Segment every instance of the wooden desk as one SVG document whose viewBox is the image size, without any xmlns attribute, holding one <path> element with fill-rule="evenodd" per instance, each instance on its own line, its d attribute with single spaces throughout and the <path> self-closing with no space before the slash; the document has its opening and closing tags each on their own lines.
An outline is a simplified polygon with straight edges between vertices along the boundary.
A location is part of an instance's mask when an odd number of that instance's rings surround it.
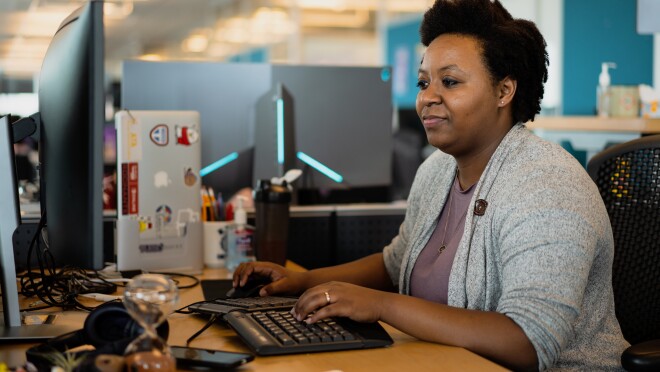
<svg viewBox="0 0 660 372">
<path fill-rule="evenodd" d="M 254 361 L 241 367 L 239 371 L 429 371 L 433 370 L 454 371 L 504 371 L 504 368 L 462 348 L 447 346 L 420 341 L 385 324 L 385 328 L 395 341 L 393 345 L 387 348 L 304 354 L 298 354 L 283 356 L 256 357 Z M 250 351 L 232 330 L 221 324 L 216 324 L 208 329 L 192 342 L 190 346 L 194 347 L 243 352 Z M 180 314 L 172 314 L 169 318 L 170 328 L 169 345 L 185 345 L 185 340 L 202 327 L 205 323 L 205 319 L 195 316 Z M 21 344 L 17 345 L 0 345 L 0 359 L 11 367 L 23 364 L 25 360 L 25 350 L 32 345 Z M 180 306 L 197 301 L 203 298 L 201 286 L 180 291 Z M 57 321 L 82 324 L 87 313 L 74 311 L 63 312 Z M 224 279 L 229 277 L 227 271 L 222 269 L 211 269 L 204 272 L 201 279 Z M 294 265 L 287 265 L 294 269 L 303 269 Z"/>
<path fill-rule="evenodd" d="M 602 118 L 591 116 L 537 116 L 534 122 L 525 123 L 528 128 L 533 130 L 538 129 L 568 131 L 592 131 L 615 132 L 634 133 L 651 134 L 660 133 L 660 119 L 628 118 Z"/>
</svg>

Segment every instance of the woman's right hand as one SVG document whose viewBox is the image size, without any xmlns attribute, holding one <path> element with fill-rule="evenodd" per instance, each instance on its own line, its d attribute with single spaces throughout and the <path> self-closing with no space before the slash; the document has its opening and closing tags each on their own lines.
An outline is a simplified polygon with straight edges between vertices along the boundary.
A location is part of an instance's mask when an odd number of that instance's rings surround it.
<svg viewBox="0 0 660 372">
<path fill-rule="evenodd" d="M 250 277 L 269 278 L 271 282 L 263 287 L 259 293 L 260 296 L 275 295 L 298 295 L 306 289 L 305 282 L 305 273 L 289 270 L 282 266 L 269 262 L 247 262 L 239 265 L 234 272 L 233 277 L 233 287 L 241 287 L 245 285 Z"/>
</svg>

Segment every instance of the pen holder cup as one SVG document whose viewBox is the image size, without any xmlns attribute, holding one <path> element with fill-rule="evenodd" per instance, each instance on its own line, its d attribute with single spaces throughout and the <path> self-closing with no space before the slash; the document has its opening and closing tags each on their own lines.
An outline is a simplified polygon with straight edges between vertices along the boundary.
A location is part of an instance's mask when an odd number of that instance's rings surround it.
<svg viewBox="0 0 660 372">
<path fill-rule="evenodd" d="M 204 262 L 205 266 L 211 268 L 216 268 L 225 267 L 226 263 L 227 244 L 226 233 L 227 226 L 233 223 L 233 221 L 205 221 L 203 224 L 203 240 Z"/>
<path fill-rule="evenodd" d="M 255 225 L 256 223 L 256 256 L 259 261 L 267 261 L 279 264 L 284 265 L 286 261 L 289 227 L 289 208 L 291 200 L 291 191 L 286 184 L 286 182 L 282 185 L 271 184 L 269 180 L 260 180 L 254 194 L 256 214 Z"/>
</svg>

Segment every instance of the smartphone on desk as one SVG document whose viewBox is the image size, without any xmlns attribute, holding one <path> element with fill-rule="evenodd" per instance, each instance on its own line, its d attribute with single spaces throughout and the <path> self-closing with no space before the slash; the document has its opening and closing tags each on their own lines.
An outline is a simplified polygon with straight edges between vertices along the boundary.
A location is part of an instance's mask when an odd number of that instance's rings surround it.
<svg viewBox="0 0 660 372">
<path fill-rule="evenodd" d="M 172 355 L 176 358 L 177 367 L 207 367 L 212 369 L 221 368 L 229 368 L 236 367 L 254 360 L 254 354 L 220 351 L 186 347 L 171 346 Z"/>
</svg>

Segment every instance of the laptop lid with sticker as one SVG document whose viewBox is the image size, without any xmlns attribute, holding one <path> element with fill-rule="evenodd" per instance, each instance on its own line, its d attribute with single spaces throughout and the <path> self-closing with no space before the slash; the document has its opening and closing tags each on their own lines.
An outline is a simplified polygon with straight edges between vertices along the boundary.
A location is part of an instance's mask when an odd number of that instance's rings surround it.
<svg viewBox="0 0 660 372">
<path fill-rule="evenodd" d="M 116 235 L 118 270 L 179 270 L 189 272 L 201 272 L 203 265 L 203 256 L 201 238 L 200 203 L 201 131 L 199 114 L 195 111 L 143 111 L 127 110 L 116 113 L 115 122 L 117 133 L 117 164 L 118 202 Z"/>
</svg>

